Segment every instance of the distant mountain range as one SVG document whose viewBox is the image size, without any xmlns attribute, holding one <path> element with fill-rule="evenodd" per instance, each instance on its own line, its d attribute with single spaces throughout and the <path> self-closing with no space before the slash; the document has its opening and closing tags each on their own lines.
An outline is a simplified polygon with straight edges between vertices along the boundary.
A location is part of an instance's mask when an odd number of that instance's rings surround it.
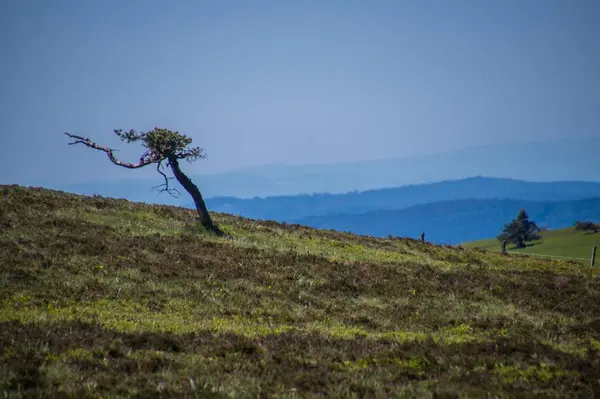
<svg viewBox="0 0 600 399">
<path fill-rule="evenodd" d="M 452 244 L 496 236 L 505 224 L 515 217 L 520 209 L 526 209 L 532 218 L 540 227 L 559 228 L 571 226 L 576 220 L 589 220 L 600 221 L 600 183 L 571 181 L 561 182 L 531 182 L 509 179 L 475 177 L 465 179 L 341 194 L 322 194 L 243 199 L 228 197 L 210 198 L 207 202 L 211 210 L 245 216 L 250 218 L 274 220 L 307 225 L 314 227 L 377 236 L 391 235 L 417 237 L 424 231 L 429 242 Z"/>
<path fill-rule="evenodd" d="M 208 198 L 207 203 L 211 210 L 239 215 L 252 218 L 282 221 L 298 220 L 304 218 L 318 216 L 329 216 L 337 214 L 357 214 L 375 211 L 398 210 L 418 205 L 443 201 L 482 199 L 544 201 L 578 200 L 587 198 L 600 197 L 600 183 L 590 182 L 530 182 L 508 179 L 476 177 L 465 179 L 426 184 L 339 194 L 325 194 L 286 196 L 277 196 L 264 198 L 244 199 L 229 197 Z"/>
<path fill-rule="evenodd" d="M 207 198 L 224 196 L 242 198 L 319 193 L 330 193 L 334 194 L 428 183 L 458 179 L 476 175 L 544 182 L 557 181 L 600 181 L 600 138 L 583 140 L 558 140 L 541 142 L 509 144 L 484 147 L 473 147 L 451 152 L 409 158 L 376 160 L 301 166 L 275 165 L 242 168 L 219 174 L 206 175 L 194 174 L 192 170 L 201 170 L 203 161 L 184 167 Z M 155 179 L 136 178 L 137 174 L 132 170 L 131 179 L 114 181 L 90 181 L 77 184 L 43 184 L 47 187 L 89 195 L 96 194 L 145 202 L 181 205 L 189 202 L 185 192 L 179 200 L 152 192 L 149 188 L 163 182 L 158 174 Z M 10 181 L 5 184 L 19 183 Z"/>
<path fill-rule="evenodd" d="M 591 139 L 552 140 L 541 142 L 528 142 L 480 147 L 472 147 L 450 152 L 414 157 L 299 166 L 271 165 L 241 169 L 217 175 L 200 177 L 198 181 L 209 197 L 230 196 L 242 198 L 319 193 L 340 193 L 436 182 L 447 180 L 454 180 L 471 176 L 483 176 L 545 182 L 556 181 L 600 181 L 600 137 Z"/>
<path fill-rule="evenodd" d="M 297 223 L 323 229 L 331 229 L 375 236 L 385 236 L 389 235 L 418 238 L 421 232 L 425 232 L 427 241 L 442 244 L 457 244 L 467 241 L 498 236 L 505 224 L 515 217 L 520 209 L 525 209 L 531 218 L 539 227 L 560 228 L 571 226 L 578 220 L 591 220 L 600 223 L 600 197 L 573 201 L 538 201 L 516 200 L 464 200 L 444 201 L 419 205 L 399 210 L 391 210 L 375 211 L 357 214 L 343 214 L 306 217 L 291 221 Z"/>
</svg>

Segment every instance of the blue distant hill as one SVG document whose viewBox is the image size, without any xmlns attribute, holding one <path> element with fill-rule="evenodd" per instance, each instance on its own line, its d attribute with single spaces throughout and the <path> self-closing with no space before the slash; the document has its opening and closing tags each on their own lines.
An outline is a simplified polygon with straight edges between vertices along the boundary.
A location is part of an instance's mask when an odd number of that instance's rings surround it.
<svg viewBox="0 0 600 399">
<path fill-rule="evenodd" d="M 339 214 L 356 214 L 375 211 L 398 210 L 418 205 L 443 201 L 484 199 L 542 201 L 554 201 L 577 200 L 596 197 L 600 197 L 600 183 L 590 182 L 530 182 L 508 179 L 476 177 L 459 180 L 445 181 L 435 183 L 364 191 L 341 194 L 323 194 L 268 197 L 264 198 L 242 199 L 231 197 L 217 197 L 206 200 L 211 210 L 239 215 L 252 218 L 285 221 L 296 220 L 313 216 L 323 216 Z"/>
<path fill-rule="evenodd" d="M 520 209 L 525 209 L 531 218 L 539 227 L 562 228 L 572 226 L 577 220 L 589 220 L 600 223 L 600 197 L 580 200 L 566 201 L 487 200 L 466 200 L 444 201 L 419 205 L 399 210 L 375 211 L 358 214 L 342 214 L 307 217 L 292 221 L 293 222 L 318 228 L 331 229 L 381 237 L 389 235 L 418 238 L 421 232 L 426 232 L 426 240 L 439 244 L 454 244 L 486 238 L 495 237 L 500 233 L 504 225 L 516 216 Z"/>
</svg>

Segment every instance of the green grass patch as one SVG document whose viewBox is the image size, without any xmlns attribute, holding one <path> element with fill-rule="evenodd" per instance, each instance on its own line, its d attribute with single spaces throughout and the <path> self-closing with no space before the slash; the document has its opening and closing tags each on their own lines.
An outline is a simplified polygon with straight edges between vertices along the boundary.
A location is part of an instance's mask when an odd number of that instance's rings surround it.
<svg viewBox="0 0 600 399">
<path fill-rule="evenodd" d="M 528 243 L 526 248 L 518 248 L 508 245 L 507 250 L 512 253 L 520 254 L 529 254 L 541 256 L 555 257 L 559 259 L 572 260 L 589 266 L 593 247 L 600 247 L 600 233 L 596 233 L 577 231 L 573 228 L 567 228 L 567 229 L 551 230 L 540 232 L 541 240 Z M 492 251 L 500 252 L 501 248 L 501 243 L 495 239 L 475 241 L 461 244 L 464 248 L 480 248 Z M 596 264 L 600 264 L 599 260 Z"/>
</svg>

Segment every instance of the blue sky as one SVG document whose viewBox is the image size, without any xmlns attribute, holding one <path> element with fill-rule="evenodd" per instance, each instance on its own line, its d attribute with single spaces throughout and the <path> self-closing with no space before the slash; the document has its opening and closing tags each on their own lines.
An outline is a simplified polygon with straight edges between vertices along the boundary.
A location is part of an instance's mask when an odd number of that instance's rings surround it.
<svg viewBox="0 0 600 399">
<path fill-rule="evenodd" d="M 596 0 L 422 1 L 283 0 L 273 1 L 37 0 L 0 2 L 0 119 L 3 123 L 1 136 L 0 183 L 76 182 L 85 180 L 154 175 L 154 170 L 132 172 L 112 166 L 101 153 L 66 145 L 65 131 L 81 134 L 121 150 L 121 157 L 135 159 L 139 149 L 114 140 L 112 128 L 147 130 L 157 125 L 186 133 L 208 152 L 208 159 L 185 167 L 192 173 L 213 173 L 239 167 L 276 163 L 302 164 L 413 156 L 472 146 L 573 137 L 600 137 L 600 2 Z"/>
</svg>

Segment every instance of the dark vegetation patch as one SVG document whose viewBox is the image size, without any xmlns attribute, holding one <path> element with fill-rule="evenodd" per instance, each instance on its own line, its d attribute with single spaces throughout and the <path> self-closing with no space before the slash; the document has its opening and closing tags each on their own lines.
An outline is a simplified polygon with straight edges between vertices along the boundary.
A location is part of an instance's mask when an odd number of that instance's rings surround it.
<svg viewBox="0 0 600 399">
<path fill-rule="evenodd" d="M 233 390 L 242 393 L 244 380 L 256 382 L 245 394 L 256 396 L 269 396 L 283 389 L 330 396 L 340 393 L 348 395 L 388 395 L 408 384 L 428 385 L 433 391 L 443 393 L 448 386 L 468 388 L 470 392 L 517 395 L 526 390 L 558 394 L 590 396 L 600 393 L 597 376 L 600 359 L 599 349 L 591 349 L 585 357 L 564 353 L 530 338 L 500 338 L 491 342 L 441 345 L 429 340 L 418 345 L 398 343 L 392 340 L 375 340 L 363 337 L 355 339 L 329 338 L 317 333 L 287 333 L 250 338 L 229 334 L 217 335 L 205 330 L 190 334 L 148 333 L 123 333 L 105 330 L 97 325 L 77 322 L 37 325 L 8 322 L 1 325 L 2 360 L 0 366 L 4 376 L 0 381 L 4 388 L 29 393 L 43 388 L 48 394 L 63 389 L 74 393 L 86 393 L 92 385 L 96 394 L 116 393 L 144 395 L 150 393 L 149 384 L 163 384 L 168 393 L 181 395 L 194 393 L 194 386 L 206 386 L 208 381 L 231 380 Z M 55 370 L 80 376 L 79 381 L 61 381 Z"/>
</svg>

